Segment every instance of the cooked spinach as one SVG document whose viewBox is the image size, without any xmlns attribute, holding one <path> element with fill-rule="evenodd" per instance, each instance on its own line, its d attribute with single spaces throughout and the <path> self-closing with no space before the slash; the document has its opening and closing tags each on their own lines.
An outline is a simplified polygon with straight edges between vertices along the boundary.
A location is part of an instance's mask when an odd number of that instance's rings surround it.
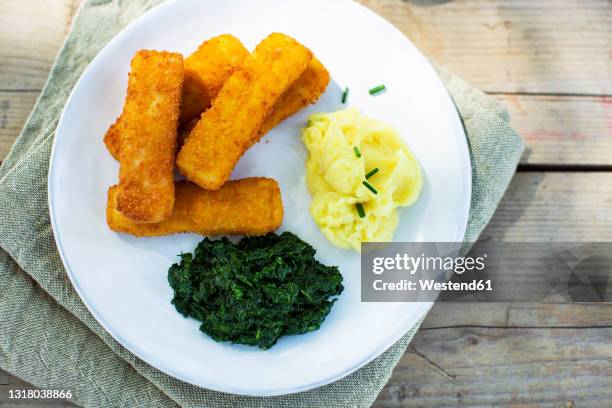
<svg viewBox="0 0 612 408">
<path fill-rule="evenodd" d="M 200 329 L 215 340 L 258 346 L 263 349 L 270 349 L 281 336 L 307 333 L 319 329 L 336 299 L 329 299 L 343 292 L 342 277 L 337 267 L 326 266 L 315 260 L 315 249 L 292 233 L 286 232 L 281 235 L 271 234 L 260 237 L 246 237 L 236 244 L 225 238 L 218 240 L 205 239 L 195 248 L 195 254 L 180 254 L 181 262 L 169 268 L 168 280 L 175 293 L 172 303 L 181 314 L 192 317 L 202 322 Z"/>
</svg>

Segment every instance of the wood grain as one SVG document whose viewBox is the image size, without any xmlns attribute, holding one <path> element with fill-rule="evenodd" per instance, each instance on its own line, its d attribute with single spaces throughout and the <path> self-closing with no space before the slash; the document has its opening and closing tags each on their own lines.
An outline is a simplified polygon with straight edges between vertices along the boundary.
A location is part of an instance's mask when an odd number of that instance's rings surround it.
<svg viewBox="0 0 612 408">
<path fill-rule="evenodd" d="M 3 385 L 9 385 L 10 383 L 10 374 L 0 369 L 0 386 Z"/>
<path fill-rule="evenodd" d="M 361 0 L 363 4 L 382 14 L 408 35 L 425 54 L 430 55 L 451 70 L 487 90 L 495 92 L 566 92 L 563 87 L 571 87 L 573 94 L 578 92 L 609 94 L 612 82 L 610 55 L 612 51 L 612 7 L 605 1 L 551 0 L 543 4 L 530 2 L 481 0 L 442 2 L 437 1 Z M 612 165 L 612 101 L 606 96 L 583 97 L 577 96 L 566 97 L 539 95 L 495 95 L 508 108 L 513 116 L 513 124 L 530 147 L 522 163 L 552 165 Z M 16 128 L 27 116 L 33 105 L 35 94 L 43 85 L 52 62 L 66 32 L 79 0 L 53 0 L 48 12 L 31 1 L 6 0 L 0 10 L 0 46 L 0 69 L 0 90 L 30 90 L 13 94 L 3 93 L 0 114 L 6 115 L 5 128 L 0 127 L 0 161 L 4 158 L 17 134 Z M 493 80 L 485 77 L 500 71 L 502 65 L 509 70 L 519 70 L 513 82 L 504 77 Z M 530 58 L 506 50 L 505 41 L 514 35 L 522 39 L 513 45 Z M 586 29 L 578 36 L 565 25 L 557 23 L 570 18 L 575 25 Z M 507 30 L 505 24 L 524 34 L 500 34 L 500 30 Z M 515 15 L 516 24 L 506 23 L 500 18 Z M 12 23 L 28 28 L 24 31 L 10 29 Z M 496 81 L 504 86 L 486 86 Z M 592 40 L 591 47 L 581 43 Z M 534 76 L 530 81 L 524 78 L 528 74 Z M 544 69 L 547 64 L 557 67 Z M 448 46 L 440 48 L 440 41 Z"/>
<path fill-rule="evenodd" d="M 0 3 L 0 162 L 5 158 L 31 110 L 44 84 L 56 54 L 62 44 L 80 0 L 48 0 L 43 3 L 39 1 L 3 0 Z"/>
<path fill-rule="evenodd" d="M 588 97 L 570 96 L 522 95 L 495 95 L 496 99 L 509 110 L 512 117 L 512 125 L 526 143 L 527 150 L 520 163 L 535 165 L 575 165 L 608 166 L 612 165 L 612 98 L 604 96 Z"/>
<path fill-rule="evenodd" d="M 612 5 L 609 0 L 358 0 L 391 21 L 429 57 L 484 90 L 490 92 L 511 111 L 514 126 L 531 148 L 522 163 L 533 165 L 569 165 L 612 166 L 612 68 Z M 520 304 L 436 304 L 374 406 L 378 408 L 462 406 L 549 407 L 612 407 L 612 304 L 574 304 L 554 305 Z M 612 241 L 612 173 L 550 172 L 525 172 L 517 174 L 483 238 L 523 241 Z M 2 161 L 31 110 L 69 26 L 79 0 L 46 0 L 43 8 L 39 0 L 1 0 L 0 5 L 0 157 Z M 0 406 L 73 407 L 68 401 L 8 401 L 8 389 L 29 389 L 31 385 L 0 371 Z"/>
<path fill-rule="evenodd" d="M 612 241 L 612 172 L 524 172 L 516 174 L 490 223 L 481 236 L 482 239 L 492 239 L 521 242 L 608 242 Z"/>
<path fill-rule="evenodd" d="M 76 407 L 78 406 L 64 399 L 11 399 L 9 391 L 26 390 L 33 390 L 37 388 L 26 382 L 16 377 L 12 376 L 0 368 L 0 407 L 5 408 L 29 407 L 52 408 L 61 408 Z"/>
<path fill-rule="evenodd" d="M 392 377 L 375 402 L 374 408 L 445 407 L 567 407 L 612 407 L 612 328 L 568 329 L 509 329 L 466 327 L 434 330 L 422 330 L 416 335 L 407 352 L 395 369 Z"/>
<path fill-rule="evenodd" d="M 612 303 L 551 304 L 527 303 L 436 303 L 421 326 L 421 330 L 430 330 L 444 328 L 452 328 L 472 326 L 477 327 L 502 328 L 577 328 L 612 327 Z"/>
<path fill-rule="evenodd" d="M 12 145 L 19 134 L 40 92 L 34 91 L 14 92 L 0 91 L 0 162 L 4 159 L 10 150 Z"/>
<path fill-rule="evenodd" d="M 512 125 L 524 139 L 528 149 L 520 163 L 536 165 L 591 165 L 608 166 L 612 165 L 612 98 L 608 97 L 545 96 L 523 95 L 494 95 L 496 99 L 509 110 L 512 116 Z M 9 91 L 0 91 L 0 161 L 5 157 L 29 114 L 38 96 L 38 91 L 15 92 Z"/>
<path fill-rule="evenodd" d="M 423 53 L 451 71 L 461 76 L 487 92 L 527 93 L 555 93 L 608 95 L 612 93 L 612 62 L 610 55 L 612 48 L 612 8 L 608 0 L 548 0 L 544 1 L 522 0 L 410 0 L 358 0 L 363 4 L 385 17 L 408 36 Z"/>
<path fill-rule="evenodd" d="M 579 407 L 597 407 L 612 406 L 612 318 L 612 304 L 462 304 L 440 303 L 435 305 L 374 406 L 378 408 L 398 407 L 481 406 L 515 406 L 560 407 L 572 401 Z M 483 239 L 502 239 L 513 241 L 612 241 L 612 173 L 552 173 L 526 172 L 517 174 L 491 222 L 483 234 Z"/>
<path fill-rule="evenodd" d="M 68 31 L 72 17 L 76 10 L 77 0 L 47 0 L 43 1 L 2 0 L 0 8 L 0 90 L 19 90 L 40 91 L 45 82 L 55 56 Z"/>
<path fill-rule="evenodd" d="M 608 349 L 612 325 L 612 304 L 549 305 L 527 304 L 437 304 L 429 315 L 415 341 L 415 348 L 437 364 L 461 378 L 462 384 L 451 383 L 413 350 L 405 355 L 375 407 L 453 406 L 459 392 L 465 405 L 483 405 L 539 402 L 551 406 L 572 399 L 580 402 L 580 406 L 597 406 L 592 397 L 603 398 L 596 402 L 604 404 L 611 395 L 599 392 L 601 387 L 612 384 L 602 365 Z M 490 225 L 482 236 L 486 238 L 504 238 L 508 240 L 530 240 L 553 241 L 572 240 L 593 241 L 612 240 L 612 173 L 551 173 L 527 172 L 517 174 Z M 455 345 L 451 352 L 442 347 L 449 334 L 472 339 L 463 343 L 465 350 Z M 572 375 L 577 372 L 585 378 L 579 387 L 570 386 Z M 454 355 L 465 356 L 467 366 L 457 366 Z M 552 361 L 542 362 L 540 352 L 544 348 Z M 474 349 L 473 341 L 486 342 L 487 346 Z M 576 348 L 590 349 L 586 354 L 577 353 Z M 494 375 L 495 381 L 490 383 L 482 378 Z M 552 360 L 554 350 L 558 350 L 558 360 Z M 536 387 L 530 392 L 529 384 Z M 602 333 L 608 337 L 596 337 Z M 505 340 L 510 335 L 512 342 Z"/>
<path fill-rule="evenodd" d="M 408 36 L 425 54 L 482 89 L 491 92 L 504 92 L 555 93 L 612 95 L 612 63 L 610 56 L 612 45 L 612 9 L 608 0 L 549 0 L 542 2 L 527 0 L 459 0 L 451 1 L 429 0 L 359 0 L 365 5 L 389 20 Z M 50 66 L 67 30 L 78 0 L 48 0 L 43 8 L 35 1 L 3 0 L 0 16 L 0 38 L 3 42 L 0 48 L 0 89 L 41 89 Z"/>
</svg>

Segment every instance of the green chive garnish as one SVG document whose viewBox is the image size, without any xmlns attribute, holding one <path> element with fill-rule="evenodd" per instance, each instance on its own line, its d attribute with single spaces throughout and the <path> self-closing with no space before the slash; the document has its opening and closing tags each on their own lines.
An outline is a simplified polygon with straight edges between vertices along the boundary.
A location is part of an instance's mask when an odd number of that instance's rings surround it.
<svg viewBox="0 0 612 408">
<path fill-rule="evenodd" d="M 373 194 L 378 194 L 378 192 L 371 184 L 364 180 L 362 183 L 365 187 L 369 189 Z"/>
<path fill-rule="evenodd" d="M 375 168 L 365 175 L 365 178 L 366 180 L 370 178 L 379 172 L 379 168 Z"/>
<path fill-rule="evenodd" d="M 384 84 L 375 87 L 369 90 L 369 94 L 372 95 L 374 95 L 383 91 L 386 90 L 386 86 Z"/>
<path fill-rule="evenodd" d="M 361 203 L 357 203 L 356 205 L 356 209 L 358 213 L 360 218 L 365 218 L 366 216 L 366 214 L 363 206 Z"/>
<path fill-rule="evenodd" d="M 350 88 L 346 87 L 343 93 L 342 98 L 342 102 L 344 105 L 347 101 L 349 93 L 349 89 Z"/>
<path fill-rule="evenodd" d="M 358 147 L 356 146 L 354 146 L 354 151 L 357 158 L 361 158 L 362 156 L 360 151 Z"/>
</svg>

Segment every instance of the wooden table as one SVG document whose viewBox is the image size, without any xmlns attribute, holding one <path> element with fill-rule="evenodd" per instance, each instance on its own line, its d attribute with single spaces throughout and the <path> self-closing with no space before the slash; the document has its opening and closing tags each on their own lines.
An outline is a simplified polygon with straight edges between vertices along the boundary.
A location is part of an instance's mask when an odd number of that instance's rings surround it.
<svg viewBox="0 0 612 408">
<path fill-rule="evenodd" d="M 493 96 L 512 112 L 513 124 L 529 146 L 516 176 L 483 237 L 519 241 L 612 241 L 612 2 L 608 0 L 359 0 L 382 15 L 404 32 L 426 55 Z M 503 406 L 512 407 L 612 407 L 612 304 L 436 304 L 376 402 L 375 407 Z M 40 93 L 57 50 L 67 32 L 80 0 L 0 0 L 0 161 L 8 152 Z M 0 371 L 0 405 L 8 402 L 7 389 L 28 387 L 25 383 Z M 58 401 L 45 406 L 69 406 L 68 402 Z M 43 406 L 34 400 L 29 406 Z"/>
</svg>

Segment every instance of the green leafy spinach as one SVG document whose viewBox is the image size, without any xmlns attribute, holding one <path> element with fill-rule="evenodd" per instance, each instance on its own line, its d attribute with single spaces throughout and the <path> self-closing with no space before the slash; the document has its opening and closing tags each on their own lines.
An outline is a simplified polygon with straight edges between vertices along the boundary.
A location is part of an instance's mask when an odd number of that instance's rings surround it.
<svg viewBox="0 0 612 408">
<path fill-rule="evenodd" d="M 316 252 L 314 248 L 291 233 L 286 232 L 281 235 L 271 234 L 261 237 L 248 237 L 235 244 L 225 238 L 218 240 L 204 239 L 197 247 L 194 254 L 182 254 L 180 263 L 172 265 L 169 270 L 168 280 L 175 293 L 172 303 L 181 314 L 192 317 L 202 322 L 200 329 L 216 340 L 257 346 L 266 350 L 274 345 L 281 336 L 307 333 L 319 329 L 336 299 L 343 289 L 342 277 L 337 268 L 323 265 L 314 258 Z"/>
</svg>

